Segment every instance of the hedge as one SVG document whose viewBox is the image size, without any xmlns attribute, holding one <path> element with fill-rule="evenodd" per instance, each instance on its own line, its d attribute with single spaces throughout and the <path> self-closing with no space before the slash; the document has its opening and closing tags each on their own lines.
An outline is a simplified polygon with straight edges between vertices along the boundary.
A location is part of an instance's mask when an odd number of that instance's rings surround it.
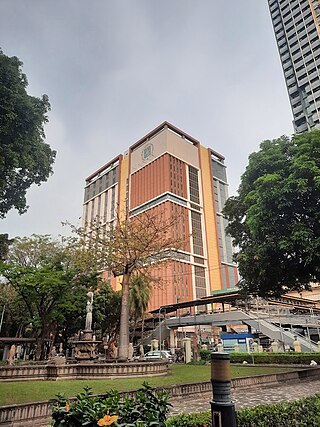
<svg viewBox="0 0 320 427">
<path fill-rule="evenodd" d="M 255 364 L 295 364 L 310 365 L 310 363 L 313 359 L 320 366 L 320 353 L 249 353 L 230 353 L 230 363 L 242 363 L 245 361 L 248 363 L 253 363 L 253 357 Z"/>
<path fill-rule="evenodd" d="M 245 408 L 237 411 L 237 426 L 240 427 L 320 427 L 320 395 L 314 395 L 314 396 L 295 401 L 279 403 L 270 405 L 260 405 L 253 408 Z M 166 422 L 166 427 L 211 427 L 211 411 L 194 414 L 183 414 L 169 418 Z"/>
</svg>

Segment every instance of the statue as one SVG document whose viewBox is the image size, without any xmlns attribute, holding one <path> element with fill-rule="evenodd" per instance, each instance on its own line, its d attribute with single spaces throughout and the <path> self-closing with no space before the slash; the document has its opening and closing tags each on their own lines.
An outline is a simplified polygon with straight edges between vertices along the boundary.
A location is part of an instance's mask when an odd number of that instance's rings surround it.
<svg viewBox="0 0 320 427">
<path fill-rule="evenodd" d="M 140 354 L 140 358 L 143 359 L 144 357 L 144 347 L 141 343 L 139 347 Z"/>
<path fill-rule="evenodd" d="M 14 363 L 14 360 L 16 351 L 16 347 L 13 343 L 10 348 L 7 360 L 7 365 L 8 363 L 11 367 Z"/>
<path fill-rule="evenodd" d="M 92 293 L 91 291 L 87 293 L 88 300 L 87 298 L 86 313 L 85 331 L 91 331 L 92 329 L 92 319 L 93 301 L 93 291 Z"/>
<path fill-rule="evenodd" d="M 300 353 L 302 352 L 301 343 L 298 341 L 297 336 L 294 336 L 293 347 L 294 345 L 294 351 Z"/>
<path fill-rule="evenodd" d="M 131 361 L 133 360 L 133 356 L 134 352 L 133 344 L 131 343 L 129 343 L 128 350 L 128 360 Z"/>
</svg>

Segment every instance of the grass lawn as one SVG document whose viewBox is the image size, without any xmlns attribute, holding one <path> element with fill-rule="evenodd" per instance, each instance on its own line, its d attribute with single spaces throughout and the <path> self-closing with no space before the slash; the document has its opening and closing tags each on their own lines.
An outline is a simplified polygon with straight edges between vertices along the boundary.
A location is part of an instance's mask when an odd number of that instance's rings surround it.
<svg viewBox="0 0 320 427">
<path fill-rule="evenodd" d="M 0 406 L 20 403 L 38 401 L 50 399 L 55 397 L 57 393 L 62 393 L 69 397 L 74 396 L 85 386 L 90 386 L 95 394 L 102 393 L 111 389 L 115 389 L 122 391 L 138 388 L 145 381 L 154 386 L 165 386 L 175 384 L 190 383 L 210 380 L 210 365 L 185 365 L 175 364 L 170 367 L 170 371 L 169 375 L 160 377 L 148 377 L 99 380 L 74 380 L 52 381 L 4 382 L 0 383 Z M 279 372 L 285 372 L 292 369 L 283 367 L 279 368 L 275 367 L 261 367 L 232 366 L 232 377 L 242 377 Z"/>
</svg>

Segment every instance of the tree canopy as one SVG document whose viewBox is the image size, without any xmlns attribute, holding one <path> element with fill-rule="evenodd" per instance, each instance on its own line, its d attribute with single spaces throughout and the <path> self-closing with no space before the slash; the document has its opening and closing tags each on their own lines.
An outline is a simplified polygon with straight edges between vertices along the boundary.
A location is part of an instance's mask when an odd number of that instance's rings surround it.
<svg viewBox="0 0 320 427">
<path fill-rule="evenodd" d="M 69 245 L 54 240 L 49 236 L 34 235 L 29 238 L 16 238 L 9 249 L 6 261 L 0 261 L 0 274 L 2 278 L 0 285 L 0 295 L 4 294 L 4 301 L 8 303 L 7 311 L 10 316 L 10 321 L 16 324 L 21 334 L 25 333 L 27 329 L 37 340 L 37 358 L 43 358 L 45 354 L 45 343 L 51 335 L 53 339 L 57 332 L 67 328 L 69 333 L 76 332 L 79 328 L 85 314 L 85 310 L 87 287 L 92 286 L 97 287 L 96 274 L 88 275 L 82 271 L 74 258 L 75 252 L 69 249 Z M 11 316 L 14 307 L 19 307 L 18 316 Z"/>
<path fill-rule="evenodd" d="M 285 136 L 273 140 L 262 141 L 259 151 L 251 154 L 247 168 L 241 179 L 238 196 L 229 198 L 225 206 L 224 212 L 229 222 L 228 231 L 238 249 L 236 256 L 241 277 L 240 287 L 246 292 L 263 296 L 308 288 L 310 283 L 320 281 L 320 130 L 316 130 L 290 138 Z"/>
<path fill-rule="evenodd" d="M 4 218 L 8 211 L 14 207 L 21 214 L 27 210 L 26 195 L 27 189 L 33 184 L 39 184 L 47 180 L 52 171 L 52 167 L 56 153 L 45 142 L 44 124 L 48 121 L 47 113 L 50 109 L 48 96 L 44 95 L 40 98 L 28 95 L 26 89 L 28 85 L 27 78 L 22 72 L 22 62 L 16 57 L 8 57 L 0 50 L 0 218 Z"/>
</svg>

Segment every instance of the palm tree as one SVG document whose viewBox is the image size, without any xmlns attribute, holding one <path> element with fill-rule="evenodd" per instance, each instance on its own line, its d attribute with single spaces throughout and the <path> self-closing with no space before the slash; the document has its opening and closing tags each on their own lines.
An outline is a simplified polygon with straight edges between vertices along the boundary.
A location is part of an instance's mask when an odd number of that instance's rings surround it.
<svg viewBox="0 0 320 427">
<path fill-rule="evenodd" d="M 151 284 L 149 279 L 144 276 L 140 274 L 135 274 L 132 278 L 130 284 L 129 298 L 130 310 L 132 316 L 134 320 L 134 330 L 133 335 L 134 337 L 138 320 L 141 319 L 142 323 L 141 336 L 141 343 L 143 346 L 144 324 L 144 319 L 145 315 L 151 295 Z"/>
</svg>

